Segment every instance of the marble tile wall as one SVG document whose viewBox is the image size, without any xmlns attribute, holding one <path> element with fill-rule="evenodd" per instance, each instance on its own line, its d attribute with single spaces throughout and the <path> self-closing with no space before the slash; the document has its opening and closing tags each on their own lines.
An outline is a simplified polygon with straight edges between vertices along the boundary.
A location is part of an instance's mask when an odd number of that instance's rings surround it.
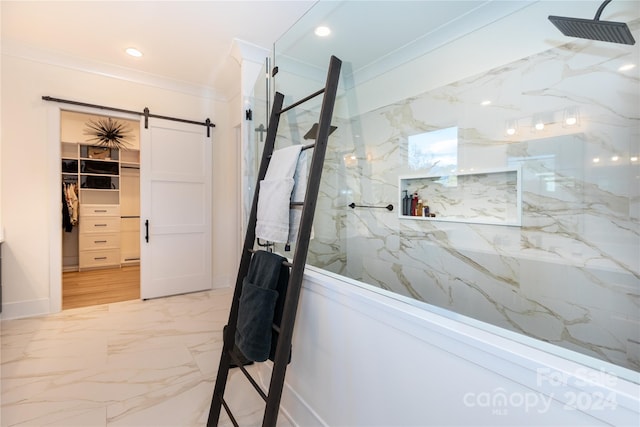
<svg viewBox="0 0 640 427">
<path fill-rule="evenodd" d="M 628 62 L 638 63 L 639 48 L 582 42 L 559 47 L 348 119 L 333 119 L 338 128 L 329 140 L 308 263 L 493 325 L 634 370 L 640 370 L 640 251 L 640 80 L 637 69 L 619 72 L 618 67 Z M 437 174 L 452 167 L 459 171 L 519 167 L 522 172 L 522 226 L 510 226 L 398 219 L 399 176 L 418 173 Z M 413 161 L 408 137 L 450 127 L 458 127 L 456 152 L 439 153 L 434 149 L 426 163 Z M 312 124 L 316 113 L 301 114 L 283 128 L 284 144 L 297 142 L 296 138 Z M 350 202 L 371 205 L 396 204 L 396 210 L 347 208 Z M 339 101 L 357 105 L 348 93 Z M 568 125 L 565 120 L 576 113 L 576 124 Z M 535 129 L 539 121 L 546 123 L 544 129 Z M 482 198 L 482 191 L 467 196 Z"/>
</svg>

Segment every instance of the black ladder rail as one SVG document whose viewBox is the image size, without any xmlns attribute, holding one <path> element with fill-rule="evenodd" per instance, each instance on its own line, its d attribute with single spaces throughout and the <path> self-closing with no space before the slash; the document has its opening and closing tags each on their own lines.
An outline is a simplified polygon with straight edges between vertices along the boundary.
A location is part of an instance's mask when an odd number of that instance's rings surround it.
<svg viewBox="0 0 640 427">
<path fill-rule="evenodd" d="M 280 116 L 278 112 L 282 107 L 284 96 L 280 93 L 276 93 L 267 131 L 267 136 L 258 173 L 256 189 L 254 195 L 244 242 L 231 308 L 227 325 L 223 338 L 223 347 L 208 419 L 207 427 L 217 426 L 219 418 L 230 367 L 231 356 L 235 343 L 235 335 L 240 297 L 242 288 L 242 282 L 248 271 L 255 240 L 255 226 L 257 218 L 257 205 L 260 181 L 264 179 L 268 165 L 270 156 L 274 147 Z"/>
<path fill-rule="evenodd" d="M 341 66 L 342 62 L 333 55 L 330 62 L 320 114 L 319 128 L 311 163 L 296 245 L 284 306 L 279 335 L 273 365 L 267 403 L 262 427 L 275 427 L 278 414 L 293 334 L 293 329 L 297 310 L 308 250 L 322 172 L 336 97 Z"/>
<path fill-rule="evenodd" d="M 280 115 L 286 111 L 320 94 L 324 93 L 321 109 L 316 142 L 310 146 L 305 146 L 304 149 L 315 147 L 311 163 L 304 202 L 291 205 L 302 206 L 302 211 L 293 262 L 285 262 L 291 269 L 280 326 L 273 325 L 278 334 L 269 388 L 266 396 L 246 370 L 242 371 L 266 402 L 266 406 L 262 423 L 262 427 L 275 427 L 277 420 L 287 366 L 289 362 L 292 337 L 308 250 L 310 237 L 329 134 L 331 133 L 331 123 L 336 97 L 341 66 L 342 62 L 333 55 L 330 61 L 325 88 L 284 109 L 282 107 L 284 96 L 280 93 L 276 92 L 263 154 L 257 179 L 257 184 L 250 215 L 229 318 L 224 338 L 223 348 L 207 425 L 209 427 L 216 426 L 223 406 L 236 426 L 233 416 L 223 397 L 231 361 L 234 356 L 235 334 L 242 283 L 248 271 L 255 239 L 255 226 L 257 218 L 257 203 L 259 192 L 259 183 L 264 178 L 274 147 Z"/>
</svg>

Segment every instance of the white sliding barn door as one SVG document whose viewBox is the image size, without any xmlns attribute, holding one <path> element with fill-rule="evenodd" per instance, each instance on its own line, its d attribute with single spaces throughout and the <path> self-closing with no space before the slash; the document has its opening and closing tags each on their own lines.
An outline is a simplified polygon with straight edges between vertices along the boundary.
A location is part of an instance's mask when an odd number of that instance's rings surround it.
<svg viewBox="0 0 640 427">
<path fill-rule="evenodd" d="M 140 176 L 141 228 L 141 299 L 147 299 L 211 289 L 212 285 L 211 258 L 211 178 L 212 156 L 211 138 L 206 137 L 207 127 L 166 120 L 149 118 L 148 130 L 141 126 L 141 167 Z"/>
</svg>

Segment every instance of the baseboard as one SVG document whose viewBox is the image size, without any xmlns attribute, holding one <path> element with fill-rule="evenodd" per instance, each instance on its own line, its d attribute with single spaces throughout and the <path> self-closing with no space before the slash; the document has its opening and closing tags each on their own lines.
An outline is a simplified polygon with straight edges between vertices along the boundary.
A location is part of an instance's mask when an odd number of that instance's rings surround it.
<svg viewBox="0 0 640 427">
<path fill-rule="evenodd" d="M 219 276 L 213 277 L 213 283 L 212 285 L 213 289 L 217 289 L 226 288 L 230 287 L 234 285 L 230 276 L 226 275 L 224 276 Z"/>
<path fill-rule="evenodd" d="M 280 411 L 286 416 L 293 426 L 303 426 L 307 427 L 312 426 L 317 426 L 328 427 L 328 425 L 290 385 L 285 381 L 282 394 Z M 258 369 L 259 378 L 258 381 L 265 392 L 268 390 L 268 385 L 272 370 L 272 365 L 270 361 L 259 364 Z"/>
<path fill-rule="evenodd" d="M 2 308 L 2 312 L 0 316 L 0 319 L 5 320 L 22 318 L 31 317 L 49 314 L 50 312 L 50 303 L 49 298 L 9 303 L 3 303 Z"/>
</svg>

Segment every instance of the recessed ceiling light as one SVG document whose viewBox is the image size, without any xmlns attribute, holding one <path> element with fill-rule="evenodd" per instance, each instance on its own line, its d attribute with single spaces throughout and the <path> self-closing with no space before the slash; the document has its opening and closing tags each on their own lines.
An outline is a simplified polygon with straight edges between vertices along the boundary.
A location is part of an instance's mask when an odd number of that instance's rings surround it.
<svg viewBox="0 0 640 427">
<path fill-rule="evenodd" d="M 631 70 L 631 69 L 635 68 L 636 65 L 632 63 L 628 63 L 630 64 L 626 64 L 618 68 L 618 71 L 624 72 L 625 71 Z"/>
<path fill-rule="evenodd" d="M 142 51 L 141 53 L 138 49 L 131 47 L 126 49 L 126 53 L 134 57 L 141 57 L 142 55 Z"/>
<path fill-rule="evenodd" d="M 491 101 L 489 100 L 485 100 L 481 102 L 481 106 L 487 106 L 491 104 Z"/>
<path fill-rule="evenodd" d="M 320 37 L 325 37 L 331 34 L 331 29 L 325 26 L 320 26 L 316 28 L 314 32 L 315 34 L 316 35 Z"/>
</svg>

